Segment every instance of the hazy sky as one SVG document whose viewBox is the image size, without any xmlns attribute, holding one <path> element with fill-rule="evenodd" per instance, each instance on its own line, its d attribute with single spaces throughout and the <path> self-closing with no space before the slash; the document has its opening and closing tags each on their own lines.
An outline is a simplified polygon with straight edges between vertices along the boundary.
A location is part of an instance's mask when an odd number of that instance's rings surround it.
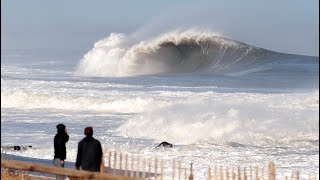
<svg viewBox="0 0 320 180">
<path fill-rule="evenodd" d="M 138 36 L 149 36 L 183 27 L 202 27 L 222 34 L 232 39 L 256 46 L 280 52 L 319 56 L 319 0 L 206 0 L 160 0 L 156 1 L 148 0 L 54 0 L 1 0 L 1 49 L 59 48 L 70 49 L 82 49 L 89 50 L 95 42 L 107 36 L 112 32 L 131 34 Z"/>
</svg>

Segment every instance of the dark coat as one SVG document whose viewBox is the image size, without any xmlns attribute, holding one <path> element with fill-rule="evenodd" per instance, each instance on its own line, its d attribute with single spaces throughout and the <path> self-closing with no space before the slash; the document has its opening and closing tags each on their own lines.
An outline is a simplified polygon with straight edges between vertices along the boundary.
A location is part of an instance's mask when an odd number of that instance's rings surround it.
<svg viewBox="0 0 320 180">
<path fill-rule="evenodd" d="M 57 129 L 58 131 L 54 138 L 54 158 L 60 158 L 61 160 L 65 160 L 66 158 L 66 141 L 67 143 L 69 139 L 69 135 L 65 132 L 65 127 L 60 126 L 58 127 L 57 125 Z"/>
<path fill-rule="evenodd" d="M 92 171 L 100 171 L 100 165 L 102 161 L 102 148 L 100 142 L 92 137 L 93 136 L 86 136 L 85 138 L 78 143 L 78 150 L 76 164 L 76 168 L 78 168 L 81 166 L 83 170 Z"/>
</svg>

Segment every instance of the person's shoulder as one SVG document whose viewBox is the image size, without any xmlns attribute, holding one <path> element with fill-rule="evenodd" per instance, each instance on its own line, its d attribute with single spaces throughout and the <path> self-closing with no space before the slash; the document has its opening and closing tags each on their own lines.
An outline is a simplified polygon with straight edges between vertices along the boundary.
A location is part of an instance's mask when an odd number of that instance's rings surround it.
<svg viewBox="0 0 320 180">
<path fill-rule="evenodd" d="M 78 143 L 79 144 L 83 144 L 84 140 L 85 139 L 81 139 Z"/>
<path fill-rule="evenodd" d="M 57 140 L 60 138 L 59 134 L 55 134 L 54 139 Z"/>
<path fill-rule="evenodd" d="M 93 141 L 97 142 L 101 142 L 97 139 L 95 137 Z"/>
<path fill-rule="evenodd" d="M 94 138 L 94 140 L 93 141 L 99 144 L 101 144 L 99 140 Z"/>
</svg>

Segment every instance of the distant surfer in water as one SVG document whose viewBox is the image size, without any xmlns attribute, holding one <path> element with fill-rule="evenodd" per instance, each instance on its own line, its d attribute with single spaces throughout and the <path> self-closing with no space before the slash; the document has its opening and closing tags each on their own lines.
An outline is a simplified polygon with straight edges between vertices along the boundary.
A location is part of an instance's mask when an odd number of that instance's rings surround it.
<svg viewBox="0 0 320 180">
<path fill-rule="evenodd" d="M 173 144 L 166 142 L 162 142 L 157 146 L 156 147 L 156 148 L 163 147 L 168 147 L 173 148 L 174 147 Z"/>
</svg>

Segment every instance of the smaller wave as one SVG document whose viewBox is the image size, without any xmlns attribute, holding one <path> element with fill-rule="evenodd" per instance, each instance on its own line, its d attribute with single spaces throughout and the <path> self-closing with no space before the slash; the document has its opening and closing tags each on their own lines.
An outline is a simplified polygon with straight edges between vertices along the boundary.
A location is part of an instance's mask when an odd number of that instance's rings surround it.
<svg viewBox="0 0 320 180">
<path fill-rule="evenodd" d="M 13 92 L 9 92 L 2 89 L 1 92 L 1 108 L 7 108 L 30 109 L 51 109 L 67 111 L 90 111 L 104 113 L 139 113 L 156 106 L 153 106 L 156 104 L 161 107 L 167 104 L 164 102 L 158 101 L 150 97 L 131 97 L 133 98 L 124 97 L 122 98 L 118 96 L 117 99 L 106 97 L 98 97 L 82 96 L 63 94 L 51 94 L 39 93 L 21 90 Z"/>
</svg>

